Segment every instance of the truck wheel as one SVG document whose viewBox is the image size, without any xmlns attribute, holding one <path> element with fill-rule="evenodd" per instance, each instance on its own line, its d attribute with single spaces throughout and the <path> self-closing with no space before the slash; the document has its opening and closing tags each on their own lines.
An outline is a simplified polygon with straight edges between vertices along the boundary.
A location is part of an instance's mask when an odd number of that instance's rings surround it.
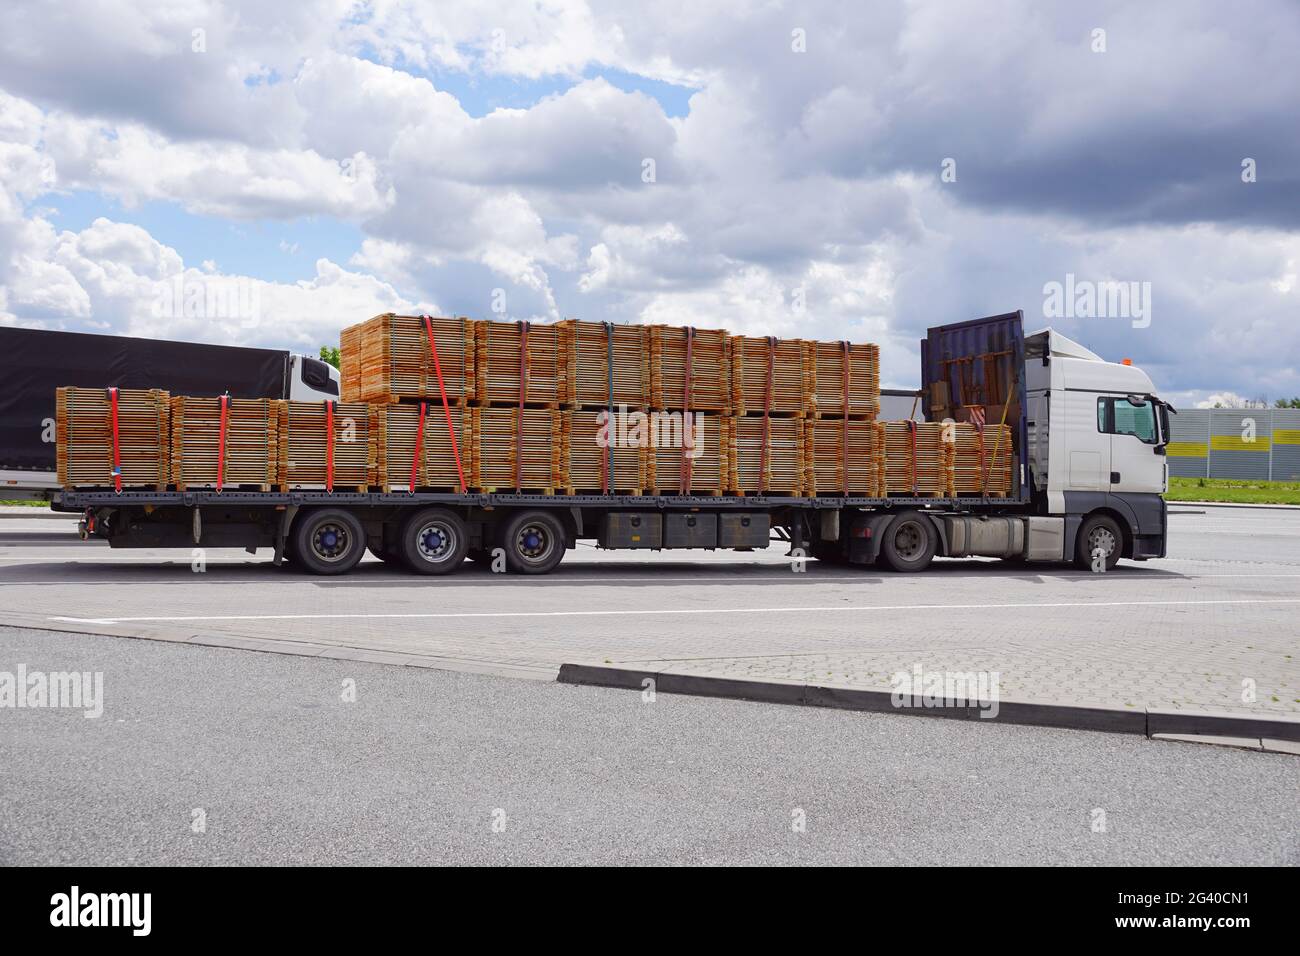
<svg viewBox="0 0 1300 956">
<path fill-rule="evenodd" d="M 564 528 L 555 517 L 545 511 L 528 511 L 517 515 L 506 523 L 502 539 L 507 565 L 515 573 L 534 574 L 545 574 L 559 564 L 563 557 L 566 545 Z"/>
<path fill-rule="evenodd" d="M 1100 550 L 1104 556 L 1106 571 L 1112 570 L 1117 564 L 1123 549 L 1123 538 L 1121 530 L 1115 520 L 1105 515 L 1095 515 L 1086 519 L 1080 528 L 1076 541 L 1076 551 L 1075 562 L 1078 567 L 1085 570 L 1091 570 L 1093 565 L 1093 551 Z"/>
<path fill-rule="evenodd" d="M 298 516 L 292 532 L 292 560 L 295 565 L 310 573 L 321 575 L 343 574 L 350 570 L 361 560 L 366 548 L 365 532 L 359 520 L 351 513 L 342 509 L 324 508 Z"/>
<path fill-rule="evenodd" d="M 897 572 L 916 572 L 924 570 L 931 562 L 935 554 L 937 543 L 934 528 L 928 518 L 914 512 L 905 512 L 897 517 L 886 529 L 881 546 L 881 556 L 888 567 Z"/>
<path fill-rule="evenodd" d="M 416 512 L 404 523 L 400 538 L 399 547 L 407 567 L 418 573 L 436 575 L 456 571 L 463 563 L 468 545 L 468 532 L 463 520 L 453 512 L 442 508 L 430 508 Z"/>
</svg>

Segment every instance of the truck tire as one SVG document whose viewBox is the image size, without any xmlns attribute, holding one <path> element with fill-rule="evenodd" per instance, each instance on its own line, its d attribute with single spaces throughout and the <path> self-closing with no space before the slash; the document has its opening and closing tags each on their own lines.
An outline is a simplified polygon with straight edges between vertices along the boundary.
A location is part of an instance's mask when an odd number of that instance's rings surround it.
<svg viewBox="0 0 1300 956">
<path fill-rule="evenodd" d="M 1117 564 L 1123 549 L 1123 536 L 1118 524 L 1114 519 L 1106 515 L 1094 515 L 1084 520 L 1079 530 L 1076 543 L 1075 565 L 1084 570 L 1092 570 L 1093 550 L 1100 549 L 1105 557 L 1105 571 L 1112 570 Z"/>
<path fill-rule="evenodd" d="M 334 508 L 322 508 L 298 515 L 291 533 L 293 565 L 305 571 L 319 575 L 334 575 L 346 573 L 360 561 L 366 551 L 366 535 L 360 522 L 350 511 Z"/>
<path fill-rule="evenodd" d="M 468 530 L 463 520 L 455 512 L 442 508 L 427 508 L 412 514 L 402 526 L 398 547 L 407 567 L 418 573 L 434 575 L 446 574 L 458 570 L 463 563 L 468 545 Z"/>
<path fill-rule="evenodd" d="M 566 545 L 565 531 L 558 519 L 544 511 L 527 511 L 514 516 L 505 525 L 500 546 L 504 547 L 507 566 L 516 573 L 531 574 L 546 574 L 558 565 L 563 558 Z"/>
<path fill-rule="evenodd" d="M 897 572 L 918 572 L 928 567 L 935 555 L 937 544 L 935 529 L 929 519 L 915 512 L 902 512 L 886 528 L 881 545 L 881 558 L 888 567 Z"/>
</svg>

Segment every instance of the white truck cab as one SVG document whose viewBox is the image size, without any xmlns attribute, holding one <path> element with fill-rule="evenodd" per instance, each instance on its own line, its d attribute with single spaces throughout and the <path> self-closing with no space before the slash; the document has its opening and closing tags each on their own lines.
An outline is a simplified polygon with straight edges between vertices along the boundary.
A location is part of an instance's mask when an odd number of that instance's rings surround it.
<svg viewBox="0 0 1300 956">
<path fill-rule="evenodd" d="M 1101 540 L 1116 531 L 1104 522 L 1087 520 L 1108 515 L 1118 527 L 1122 540 L 1100 542 L 1106 551 L 1138 560 L 1164 556 L 1165 510 L 1163 495 L 1167 488 L 1168 406 L 1157 397 L 1149 375 L 1130 364 L 1109 362 L 1056 330 L 1045 329 L 1025 335 L 1025 372 L 1029 467 L 1035 501 L 1040 514 L 1064 517 L 1064 554 L 1078 553 L 1078 536 L 1102 526 Z"/>
</svg>

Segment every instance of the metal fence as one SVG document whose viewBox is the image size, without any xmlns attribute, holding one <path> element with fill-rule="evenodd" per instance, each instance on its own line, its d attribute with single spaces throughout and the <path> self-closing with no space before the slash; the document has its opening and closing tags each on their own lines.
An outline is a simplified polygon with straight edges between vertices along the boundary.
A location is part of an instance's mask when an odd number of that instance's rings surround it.
<svg viewBox="0 0 1300 956">
<path fill-rule="evenodd" d="M 1172 436 L 1168 449 L 1170 476 L 1300 481 L 1300 409 L 1186 409 L 1170 416 Z"/>
</svg>

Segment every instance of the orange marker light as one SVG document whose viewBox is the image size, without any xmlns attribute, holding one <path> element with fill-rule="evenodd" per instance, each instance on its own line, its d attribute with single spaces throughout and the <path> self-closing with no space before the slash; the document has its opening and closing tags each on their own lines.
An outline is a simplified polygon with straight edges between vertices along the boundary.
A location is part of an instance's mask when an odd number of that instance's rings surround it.
<svg viewBox="0 0 1300 956">
<path fill-rule="evenodd" d="M 1132 366 L 1132 360 L 1129 358 L 1124 358 L 1121 364 L 1128 366 Z"/>
</svg>

